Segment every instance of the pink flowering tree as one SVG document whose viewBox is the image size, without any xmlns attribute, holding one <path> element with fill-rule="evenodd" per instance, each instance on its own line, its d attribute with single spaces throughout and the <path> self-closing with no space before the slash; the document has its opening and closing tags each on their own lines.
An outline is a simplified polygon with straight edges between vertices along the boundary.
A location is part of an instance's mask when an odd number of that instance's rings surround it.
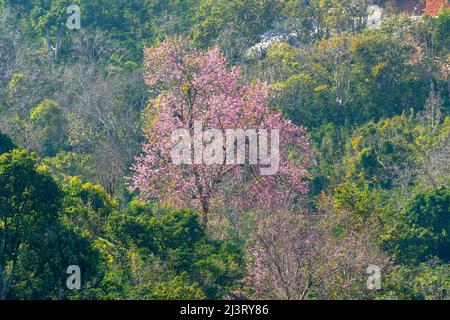
<svg viewBox="0 0 450 320">
<path fill-rule="evenodd" d="M 182 39 L 168 39 L 155 48 L 148 48 L 144 50 L 145 80 L 156 97 L 151 100 L 147 111 L 148 123 L 145 130 L 146 141 L 132 171 L 131 183 L 132 189 L 139 190 L 143 198 L 152 198 L 178 206 L 198 209 L 206 226 L 212 203 L 219 203 L 243 207 L 258 205 L 273 206 L 290 205 L 308 192 L 307 169 L 313 162 L 313 154 L 304 128 L 295 126 L 279 112 L 270 108 L 268 103 L 270 96 L 268 87 L 260 82 L 248 83 L 242 78 L 238 67 L 228 67 L 226 59 L 217 47 L 204 51 L 198 51 L 189 47 L 188 42 Z M 267 165 L 260 156 L 251 163 L 245 163 L 229 161 L 215 150 L 215 154 L 222 162 L 206 163 L 197 149 L 200 144 L 208 152 L 207 146 L 212 137 L 204 137 L 198 142 L 199 131 L 211 129 L 224 134 L 229 130 L 244 130 L 253 129 L 258 132 L 279 130 L 277 167 L 271 176 L 260 174 Z M 173 160 L 173 151 L 179 141 L 173 140 L 174 132 L 181 129 L 192 137 L 192 153 L 186 157 L 186 152 L 191 151 L 191 147 L 183 151 L 185 162 L 179 163 Z M 241 149 L 237 141 L 224 141 L 223 153 L 228 156 L 225 144 L 232 143 L 233 154 Z M 249 152 L 250 137 L 245 139 L 246 158 L 250 157 Z M 274 150 L 269 147 L 267 152 L 274 156 Z M 275 143 L 272 134 L 271 148 Z"/>
<path fill-rule="evenodd" d="M 361 225 L 355 228 L 355 217 L 346 212 L 336 212 L 332 209 L 320 208 L 324 215 L 312 214 L 302 214 L 280 211 L 273 211 L 269 214 L 263 215 L 256 223 L 253 245 L 247 266 L 247 275 L 243 280 L 244 291 L 234 293 L 234 296 L 256 299 L 302 300 L 311 297 L 318 299 L 336 299 L 336 296 L 351 299 L 359 298 L 374 299 L 378 292 L 367 290 L 367 268 L 370 264 L 380 268 L 387 273 L 389 269 L 389 261 L 386 255 L 379 248 L 376 243 L 378 235 L 371 223 Z"/>
</svg>

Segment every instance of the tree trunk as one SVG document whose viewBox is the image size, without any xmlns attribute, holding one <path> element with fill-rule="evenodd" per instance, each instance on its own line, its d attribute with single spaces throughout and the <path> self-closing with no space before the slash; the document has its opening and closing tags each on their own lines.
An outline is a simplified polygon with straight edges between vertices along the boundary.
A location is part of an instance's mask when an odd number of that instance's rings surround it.
<svg viewBox="0 0 450 320">
<path fill-rule="evenodd" d="M 202 218 L 203 226 L 206 228 L 208 224 L 208 219 L 209 207 L 209 203 L 208 199 L 203 199 L 201 200 L 202 206 Z"/>
</svg>

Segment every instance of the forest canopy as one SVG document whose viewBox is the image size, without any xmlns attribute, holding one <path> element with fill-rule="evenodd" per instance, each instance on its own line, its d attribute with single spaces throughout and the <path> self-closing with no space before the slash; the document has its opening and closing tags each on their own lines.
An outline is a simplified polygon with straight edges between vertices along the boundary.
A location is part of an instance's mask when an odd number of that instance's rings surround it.
<svg viewBox="0 0 450 320">
<path fill-rule="evenodd" d="M 345 0 L 132 0 L 128 1 L 32 0 L 0 0 L 0 300 L 31 299 L 147 299 L 151 300 L 202 299 L 449 299 L 450 273 L 450 7 L 443 1 L 438 11 L 429 3 L 418 11 L 407 11 L 395 1 Z M 229 154 L 222 154 L 222 163 L 205 164 L 193 158 L 181 165 L 173 162 L 173 132 L 181 128 L 192 135 L 192 149 L 196 152 L 196 123 L 202 123 L 203 144 L 214 145 L 213 133 L 235 130 L 248 135 L 229 144 L 236 162 L 227 162 Z M 280 142 L 276 174 L 264 176 L 259 172 L 267 166 L 260 156 Z M 256 130 L 258 143 L 270 141 L 271 148 L 259 149 L 253 163 L 239 163 L 239 149 L 251 159 L 252 131 Z M 368 270 L 380 270 L 381 286 L 368 287 Z M 69 285 L 70 270 L 81 270 L 81 286 Z M 226 147 L 223 142 L 218 148 L 205 149 L 203 156 L 217 157 Z M 79 8 L 80 28 L 68 28 L 69 19 Z M 369 23 L 378 7 L 382 13 L 375 27 Z"/>
</svg>

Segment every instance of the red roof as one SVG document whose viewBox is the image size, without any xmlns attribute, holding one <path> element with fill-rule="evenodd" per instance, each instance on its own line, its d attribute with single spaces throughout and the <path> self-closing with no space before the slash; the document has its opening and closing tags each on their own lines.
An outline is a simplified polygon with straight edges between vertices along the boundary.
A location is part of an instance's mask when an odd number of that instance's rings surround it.
<svg viewBox="0 0 450 320">
<path fill-rule="evenodd" d="M 449 5 L 447 0 L 426 0 L 426 2 L 425 13 L 430 15 L 432 16 L 436 16 L 442 7 L 445 6 L 445 8 L 450 8 L 450 5 Z"/>
</svg>

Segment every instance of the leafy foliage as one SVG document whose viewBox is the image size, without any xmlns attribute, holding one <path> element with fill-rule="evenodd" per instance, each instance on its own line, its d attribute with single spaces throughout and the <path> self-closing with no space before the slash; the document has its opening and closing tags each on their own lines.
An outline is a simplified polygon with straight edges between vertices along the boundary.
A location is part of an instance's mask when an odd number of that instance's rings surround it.
<svg viewBox="0 0 450 320">
<path fill-rule="evenodd" d="M 445 299 L 449 299 L 450 112 L 450 9 L 437 9 L 442 1 L 427 1 L 427 13 L 413 19 L 396 7 L 398 1 L 381 1 L 386 9 L 380 29 L 366 28 L 369 0 L 131 0 L 127 1 L 33 0 L 0 0 L 0 299 Z M 204 121 L 202 129 L 281 128 L 281 169 L 275 177 L 260 177 L 257 165 L 206 166 L 172 165 L 169 155 L 171 131 L 182 128 L 192 131 L 194 120 Z M 67 266 L 79 265 L 82 272 L 82 290 L 67 290 Z M 81 31 L 66 28 L 67 6 L 75 4 L 81 7 Z M 367 290 L 367 266 L 376 264 L 382 272 L 381 290 Z"/>
<path fill-rule="evenodd" d="M 427 261 L 432 258 L 438 258 L 444 261 L 450 260 L 449 251 L 450 240 L 449 235 L 450 222 L 449 218 L 450 208 L 450 191 L 448 187 L 441 187 L 424 193 L 417 194 L 406 206 L 396 219 L 397 223 L 389 229 L 384 240 L 387 246 L 392 252 L 394 258 L 402 262 L 414 263 Z"/>
</svg>

